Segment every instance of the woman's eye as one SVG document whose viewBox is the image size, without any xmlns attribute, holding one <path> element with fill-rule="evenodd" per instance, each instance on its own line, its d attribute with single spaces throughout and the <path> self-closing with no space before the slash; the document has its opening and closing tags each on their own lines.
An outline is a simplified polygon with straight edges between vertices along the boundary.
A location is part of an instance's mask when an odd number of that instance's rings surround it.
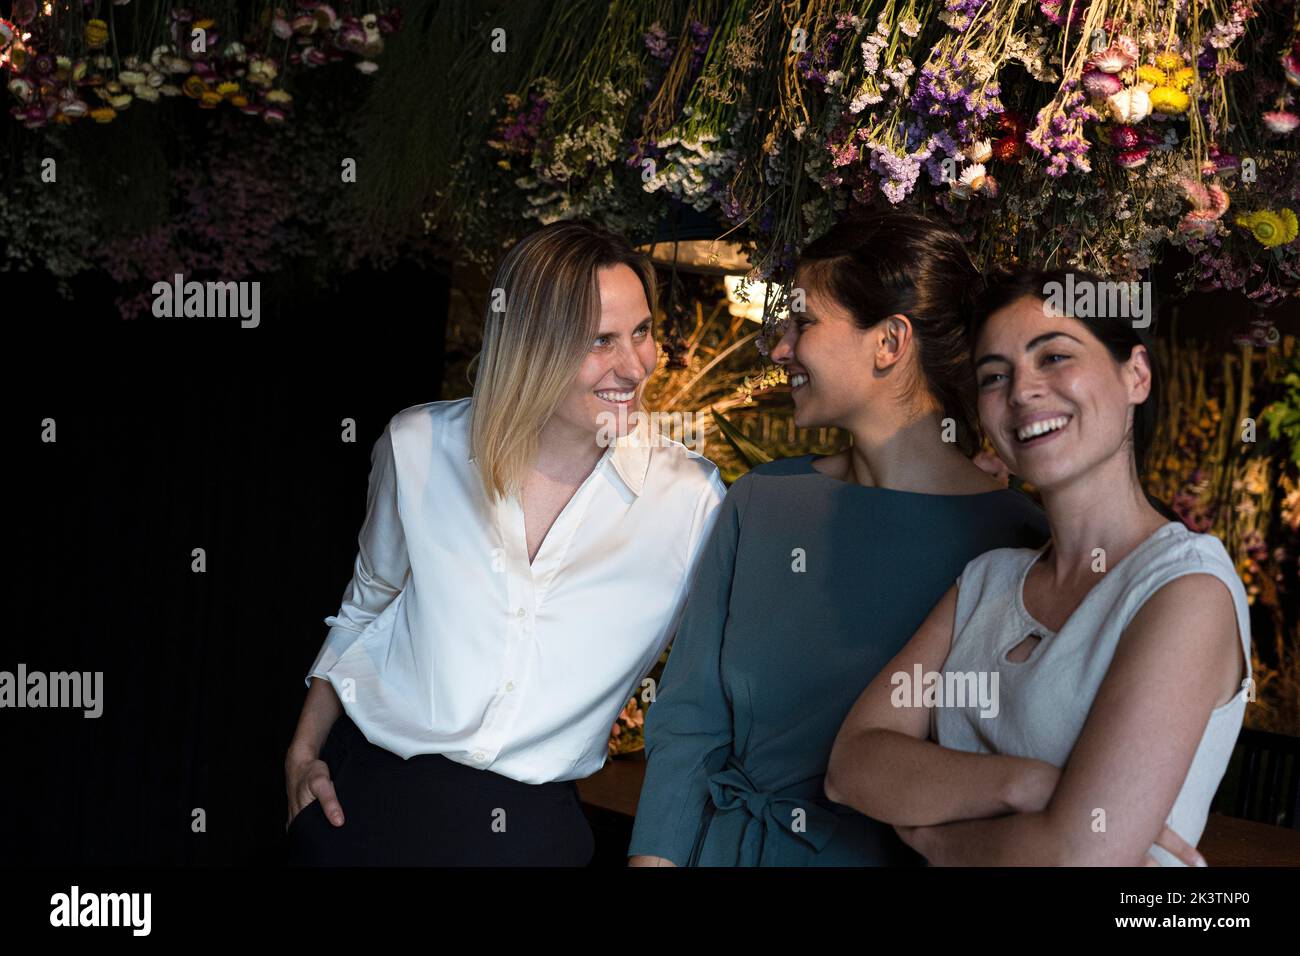
<svg viewBox="0 0 1300 956">
<path fill-rule="evenodd" d="M 650 328 L 647 324 L 646 326 L 639 327 L 635 334 L 641 337 L 644 337 L 650 333 Z"/>
<path fill-rule="evenodd" d="M 1068 359 L 1070 356 L 1060 353 L 1051 353 L 1045 357 L 1045 361 L 1046 361 L 1052 364 L 1057 364 L 1052 360 L 1059 359 Z"/>
<path fill-rule="evenodd" d="M 609 340 L 609 336 L 597 336 L 593 343 L 593 347 L 602 348 L 608 345 Z"/>
<path fill-rule="evenodd" d="M 998 379 L 1006 377 L 998 373 L 993 373 L 983 378 L 979 383 L 979 387 L 982 388 L 991 383 L 993 383 Z"/>
</svg>

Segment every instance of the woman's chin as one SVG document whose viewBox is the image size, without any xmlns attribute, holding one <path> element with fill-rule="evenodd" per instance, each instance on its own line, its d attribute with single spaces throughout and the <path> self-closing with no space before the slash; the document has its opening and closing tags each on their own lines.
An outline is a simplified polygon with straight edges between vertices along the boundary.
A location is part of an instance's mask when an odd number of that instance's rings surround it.
<svg viewBox="0 0 1300 956">
<path fill-rule="evenodd" d="M 1041 462 L 1033 465 L 1026 465 L 1022 463 L 1019 467 L 1011 463 L 1007 464 L 1009 473 L 1015 475 L 1021 482 L 1029 484 L 1039 493 L 1048 492 L 1065 484 L 1067 476 L 1062 467 L 1053 467 L 1051 463 Z"/>
<path fill-rule="evenodd" d="M 793 413 L 791 417 L 796 428 L 800 428 L 817 427 L 819 423 L 814 420 L 815 417 L 806 404 L 801 405 L 797 400 L 794 406 Z"/>
<path fill-rule="evenodd" d="M 807 413 L 801 414 L 797 413 L 792 417 L 796 428 L 804 429 L 811 428 L 823 428 L 838 427 L 824 416 L 820 415 Z"/>
</svg>

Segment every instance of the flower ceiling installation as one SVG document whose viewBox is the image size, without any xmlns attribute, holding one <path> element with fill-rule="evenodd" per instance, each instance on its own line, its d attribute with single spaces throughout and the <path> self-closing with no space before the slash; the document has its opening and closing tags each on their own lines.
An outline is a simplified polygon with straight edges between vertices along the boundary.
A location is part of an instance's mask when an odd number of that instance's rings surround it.
<svg viewBox="0 0 1300 956">
<path fill-rule="evenodd" d="M 224 104 L 273 124 L 286 121 L 294 98 L 283 85 L 286 73 L 350 59 L 362 74 L 375 73 L 385 37 L 400 27 L 400 10 L 390 4 L 345 3 L 343 16 L 332 5 L 303 0 L 287 9 L 269 4 L 222 2 L 190 6 L 93 0 L 14 0 L 10 20 L 0 19 L 0 70 L 13 101 L 11 114 L 30 129 L 86 119 L 108 124 L 137 101 L 152 103 L 164 97 L 189 97 L 199 108 L 214 109 Z"/>
<path fill-rule="evenodd" d="M 499 253 L 503 239 L 556 219 L 589 214 L 643 241 L 651 237 L 669 198 L 713 215 L 750 254 L 753 279 L 787 281 L 796 250 L 840 220 L 882 203 L 916 206 L 945 217 L 962 232 L 981 266 L 1028 261 L 1093 269 L 1114 279 L 1133 280 L 1175 247 L 1191 255 L 1172 295 L 1231 288 L 1266 306 L 1297 295 L 1300 283 L 1296 212 L 1300 205 L 1296 94 L 1300 81 L 1300 30 L 1294 0 L 872 0 L 854 3 L 819 0 L 615 0 L 611 3 L 559 3 L 538 35 L 513 38 L 532 66 L 517 89 L 498 102 L 455 166 L 429 218 L 484 263 Z M 502 18 L 488 14 L 464 42 L 481 45 L 483 69 L 493 63 L 486 45 Z"/>
<path fill-rule="evenodd" d="M 0 74 L 8 90 L 11 118 L 0 119 L 5 143 L 0 200 L 0 272 L 46 270 L 63 298 L 73 298 L 73 282 L 110 280 L 122 318 L 147 316 L 154 282 L 178 272 L 228 280 L 281 279 L 320 289 L 356 267 L 389 268 L 398 258 L 423 255 L 410 240 L 420 227 L 371 229 L 355 189 L 339 189 L 339 158 L 360 155 L 357 121 L 403 36 L 401 10 L 388 2 L 291 3 L 209 2 L 184 6 L 168 2 L 88 0 L 15 1 L 0 24 Z M 58 189 L 49 187 L 48 157 L 58 157 Z"/>
</svg>

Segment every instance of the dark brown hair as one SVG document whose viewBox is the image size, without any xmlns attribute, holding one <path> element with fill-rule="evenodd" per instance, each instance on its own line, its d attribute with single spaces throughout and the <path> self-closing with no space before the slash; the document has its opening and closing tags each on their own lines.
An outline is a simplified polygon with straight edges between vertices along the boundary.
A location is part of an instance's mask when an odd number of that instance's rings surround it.
<svg viewBox="0 0 1300 956">
<path fill-rule="evenodd" d="M 966 331 L 973 315 L 980 277 L 960 236 L 946 224 L 907 210 L 882 209 L 869 212 L 864 218 L 841 222 L 801 251 L 797 268 L 842 305 L 864 331 L 896 312 L 907 316 L 913 326 L 920 374 L 908 397 L 921 387 L 927 388 L 947 415 L 956 422 L 958 445 L 969 458 L 979 450 L 982 438 L 976 408 L 974 379 Z"/>
</svg>

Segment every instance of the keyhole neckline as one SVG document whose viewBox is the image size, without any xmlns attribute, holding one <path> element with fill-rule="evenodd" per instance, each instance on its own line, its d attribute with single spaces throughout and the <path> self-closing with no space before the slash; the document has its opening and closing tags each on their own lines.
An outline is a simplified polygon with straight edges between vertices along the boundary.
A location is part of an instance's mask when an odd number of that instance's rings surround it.
<svg viewBox="0 0 1300 956">
<path fill-rule="evenodd" d="M 1058 631 L 1048 627 L 1029 613 L 1024 602 L 1024 589 L 1029 573 L 1052 544 L 1051 538 L 1036 550 L 1021 572 L 1015 591 L 1015 607 L 1017 612 L 1030 626 L 1031 630 L 1023 634 L 1011 645 L 1002 651 L 1001 658 L 1005 663 L 1021 664 L 1030 662 L 1039 654 L 1043 646 L 1058 635 Z M 1090 588 L 1068 617 L 1066 624 L 1075 617 L 1099 590 L 1107 578 L 1114 577 L 1114 572 L 1140 552 L 1174 528 L 1184 527 L 1180 521 L 1169 521 L 1151 533 L 1103 575 L 1103 579 Z M 1024 661 L 1006 661 L 1007 654 L 1035 632 L 1043 636 Z"/>
</svg>

